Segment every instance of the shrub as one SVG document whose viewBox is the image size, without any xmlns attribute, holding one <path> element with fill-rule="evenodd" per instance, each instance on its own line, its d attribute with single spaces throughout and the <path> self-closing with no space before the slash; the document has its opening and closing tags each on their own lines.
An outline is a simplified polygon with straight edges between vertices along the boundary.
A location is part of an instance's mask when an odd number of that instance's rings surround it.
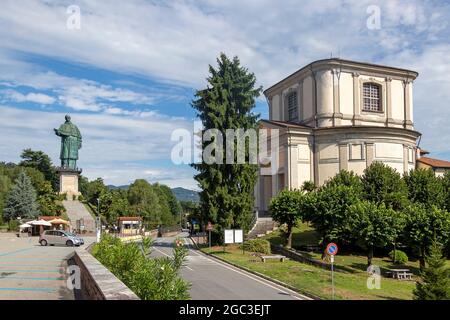
<svg viewBox="0 0 450 320">
<path fill-rule="evenodd" d="M 244 246 L 244 250 L 251 252 L 267 254 L 271 253 L 269 241 L 262 239 L 254 239 L 246 241 L 243 245 L 239 246 L 242 250 L 242 246 Z"/>
<path fill-rule="evenodd" d="M 20 225 L 18 220 L 10 220 L 8 224 L 8 231 L 19 231 L 19 225 Z"/>
<path fill-rule="evenodd" d="M 395 250 L 395 259 L 394 256 L 394 250 L 393 250 L 389 253 L 389 257 L 394 261 L 394 264 L 406 264 L 408 261 L 408 257 L 406 253 L 400 250 Z"/>
<path fill-rule="evenodd" d="M 94 246 L 91 253 L 107 268 L 143 300 L 184 300 L 189 298 L 189 289 L 190 285 L 179 276 L 179 271 L 185 259 L 188 252 L 187 247 L 178 244 L 183 243 L 177 240 L 174 246 L 173 257 L 147 258 L 150 252 L 152 243 L 151 239 L 144 239 L 141 247 L 136 243 L 123 243 L 121 240 L 110 235 L 104 235 L 101 241 Z"/>
</svg>

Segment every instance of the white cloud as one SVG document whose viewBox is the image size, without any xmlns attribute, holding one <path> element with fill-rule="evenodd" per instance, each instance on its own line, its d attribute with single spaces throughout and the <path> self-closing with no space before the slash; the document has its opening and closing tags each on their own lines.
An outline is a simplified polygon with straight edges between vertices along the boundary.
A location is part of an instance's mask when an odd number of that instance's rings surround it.
<svg viewBox="0 0 450 320">
<path fill-rule="evenodd" d="M 449 35 L 450 3 L 443 1 L 400 0 L 341 0 L 305 1 L 293 0 L 280 1 L 258 0 L 239 1 L 193 0 L 163 2 L 138 0 L 122 1 L 77 1 L 82 13 L 81 30 L 67 30 L 66 25 L 67 14 L 65 10 L 71 1 L 57 1 L 47 2 L 27 0 L 20 1 L 3 1 L 0 13 L 0 55 L 6 56 L 0 63 L 0 81 L 5 85 L 26 84 L 38 90 L 58 90 L 58 98 L 77 110 L 102 110 L 108 114 L 142 118 L 146 111 L 123 110 L 113 103 L 119 101 L 152 104 L 157 97 L 150 95 L 141 96 L 96 83 L 65 78 L 51 72 L 36 71 L 17 73 L 31 66 L 17 59 L 16 52 L 35 54 L 121 73 L 137 75 L 168 83 L 179 83 L 197 88 L 204 88 L 208 64 L 214 64 L 219 52 L 224 51 L 229 55 L 238 55 L 244 65 L 257 75 L 260 85 L 269 86 L 311 61 L 338 55 L 345 58 L 403 67 L 419 71 L 420 75 L 415 84 L 415 125 L 423 134 L 422 143 L 432 151 L 450 154 L 448 140 L 450 61 Z M 381 30 L 370 30 L 365 26 L 368 15 L 366 10 L 369 5 L 378 5 L 381 10 Z"/>
<path fill-rule="evenodd" d="M 180 128 L 184 128 L 192 131 L 192 124 L 183 119 L 168 117 L 155 113 L 144 116 L 136 115 L 119 116 L 103 114 L 81 113 L 72 114 L 72 120 L 79 128 L 83 137 L 83 146 L 80 152 L 79 166 L 85 168 L 85 172 L 89 178 L 104 177 L 107 183 L 120 184 L 126 184 L 138 177 L 149 178 L 152 182 L 163 181 L 174 185 L 178 183 L 175 179 L 178 175 L 185 186 L 190 178 L 190 184 L 193 186 L 192 173 L 187 166 L 174 166 L 170 159 L 171 148 L 176 142 L 170 142 L 170 136 L 173 130 Z M 0 106 L 0 161 L 7 161 L 18 162 L 21 151 L 26 148 L 41 150 L 49 154 L 55 164 L 59 163 L 59 148 L 60 142 L 51 129 L 58 127 L 64 120 L 64 114 L 60 113 L 29 110 Z"/>
<path fill-rule="evenodd" d="M 13 90 L 4 90 L 0 93 L 3 93 L 6 98 L 18 102 L 32 102 L 45 105 L 48 104 L 52 104 L 54 103 L 56 99 L 48 95 L 40 93 L 31 93 L 23 94 L 17 91 Z"/>
</svg>

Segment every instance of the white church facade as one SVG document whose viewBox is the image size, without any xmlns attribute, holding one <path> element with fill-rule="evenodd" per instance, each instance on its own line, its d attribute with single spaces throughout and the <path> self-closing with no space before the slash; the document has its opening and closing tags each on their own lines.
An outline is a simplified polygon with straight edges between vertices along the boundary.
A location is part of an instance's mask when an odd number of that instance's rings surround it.
<svg viewBox="0 0 450 320">
<path fill-rule="evenodd" d="M 267 212 L 270 199 L 278 194 L 281 189 L 299 189 L 305 181 L 313 181 L 316 185 L 320 185 L 343 169 L 360 174 L 374 161 L 380 161 L 403 173 L 415 168 L 420 153 L 416 145 L 421 134 L 414 129 L 413 116 L 413 83 L 419 73 L 410 70 L 339 59 L 327 59 L 313 62 L 280 81 L 264 91 L 269 107 L 269 119 L 260 121 L 260 127 L 269 130 L 278 129 L 279 137 L 278 164 L 275 170 L 265 170 L 261 165 L 255 192 L 255 208 L 259 216 L 264 216 Z"/>
</svg>

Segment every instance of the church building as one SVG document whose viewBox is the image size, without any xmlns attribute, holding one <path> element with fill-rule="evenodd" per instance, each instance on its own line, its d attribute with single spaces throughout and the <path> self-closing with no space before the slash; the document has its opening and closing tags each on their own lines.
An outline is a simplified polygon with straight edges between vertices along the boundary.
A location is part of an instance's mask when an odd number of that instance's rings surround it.
<svg viewBox="0 0 450 320">
<path fill-rule="evenodd" d="M 255 191 L 255 208 L 259 218 L 267 215 L 268 205 L 272 197 L 276 196 L 281 189 L 299 189 L 305 181 L 312 181 L 319 186 L 343 169 L 354 172 L 361 175 L 366 167 L 375 161 L 383 162 L 403 174 L 416 167 L 416 162 L 420 156 L 420 151 L 417 146 L 421 134 L 414 129 L 413 114 L 413 82 L 418 76 L 417 71 L 333 58 L 312 62 L 264 91 L 269 107 L 269 119 L 260 121 L 260 128 L 267 129 L 269 137 L 273 129 L 278 129 L 279 138 L 278 159 L 276 169 L 271 172 L 260 165 L 258 182 Z M 276 165 L 272 162 L 268 166 Z"/>
</svg>

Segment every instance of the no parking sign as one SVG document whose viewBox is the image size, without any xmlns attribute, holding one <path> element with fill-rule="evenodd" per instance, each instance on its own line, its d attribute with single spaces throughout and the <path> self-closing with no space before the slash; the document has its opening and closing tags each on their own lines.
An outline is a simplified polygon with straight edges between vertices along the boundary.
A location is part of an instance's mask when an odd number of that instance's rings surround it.
<svg viewBox="0 0 450 320">
<path fill-rule="evenodd" d="M 337 254 L 338 250 L 338 246 L 334 243 L 329 243 L 326 248 L 326 251 L 329 255 L 333 256 Z"/>
</svg>

